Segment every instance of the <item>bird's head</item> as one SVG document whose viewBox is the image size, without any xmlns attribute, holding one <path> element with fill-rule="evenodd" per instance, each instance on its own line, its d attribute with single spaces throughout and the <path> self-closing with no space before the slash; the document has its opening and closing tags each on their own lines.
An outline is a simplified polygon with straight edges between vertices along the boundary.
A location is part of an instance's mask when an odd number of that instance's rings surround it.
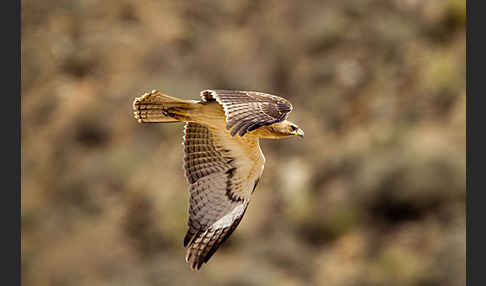
<svg viewBox="0 0 486 286">
<path fill-rule="evenodd" d="M 291 134 L 295 136 L 299 136 L 301 138 L 305 137 L 304 136 L 304 131 L 295 124 L 291 123 L 290 126 Z"/>
<path fill-rule="evenodd" d="M 298 136 L 301 138 L 305 137 L 304 136 L 304 131 L 296 125 L 296 124 L 286 120 L 284 120 L 284 121 L 270 125 L 268 129 L 270 134 L 266 134 L 265 138 L 283 138 L 293 136 Z"/>
</svg>

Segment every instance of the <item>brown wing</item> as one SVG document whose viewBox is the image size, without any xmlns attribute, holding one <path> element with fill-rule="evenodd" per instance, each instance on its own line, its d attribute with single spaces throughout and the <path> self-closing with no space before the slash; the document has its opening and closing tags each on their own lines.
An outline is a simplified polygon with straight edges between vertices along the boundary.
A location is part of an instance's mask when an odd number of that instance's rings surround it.
<svg viewBox="0 0 486 286">
<path fill-rule="evenodd" d="M 262 126 L 268 125 L 285 120 L 288 114 L 292 109 L 290 102 L 283 98 L 273 95 L 258 92 L 250 91 L 216 90 L 205 90 L 201 92 L 202 102 L 215 100 L 223 106 L 226 115 L 227 127 L 228 130 L 232 128 L 231 135 L 234 136 L 237 132 L 241 136 Z"/>
<path fill-rule="evenodd" d="M 237 140 L 224 134 L 224 130 L 212 130 L 202 125 L 190 122 L 185 125 L 184 147 L 185 154 L 184 161 L 185 175 L 190 185 L 189 214 L 188 224 L 189 228 L 184 239 L 184 246 L 187 247 L 186 260 L 194 270 L 198 270 L 202 264 L 207 262 L 223 242 L 228 238 L 238 225 L 242 218 L 249 202 L 252 190 L 261 173 L 252 174 L 253 166 L 259 162 L 243 156 L 238 144 L 229 144 L 224 140 Z"/>
</svg>

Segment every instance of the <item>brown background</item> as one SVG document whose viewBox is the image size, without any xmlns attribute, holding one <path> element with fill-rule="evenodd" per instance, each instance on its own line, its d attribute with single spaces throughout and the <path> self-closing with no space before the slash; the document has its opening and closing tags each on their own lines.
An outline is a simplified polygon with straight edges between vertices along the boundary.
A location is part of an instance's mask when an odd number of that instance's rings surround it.
<svg viewBox="0 0 486 286">
<path fill-rule="evenodd" d="M 421 285 L 465 285 L 465 113 L 466 109 L 465 70 L 465 0 L 222 1 L 106 1 L 24 0 L 22 4 L 22 275 L 23 285 Z M 198 99 L 200 90 L 208 88 L 254 90 L 276 94 L 288 98 L 295 107 L 289 118 L 305 130 L 306 138 L 261 142 L 267 161 L 264 175 L 242 223 L 227 242 L 200 272 L 191 272 L 184 261 L 183 236 L 186 230 L 187 188 L 182 169 L 182 124 L 139 125 L 132 117 L 132 99 L 155 88 L 170 95 L 188 99 Z"/>
</svg>

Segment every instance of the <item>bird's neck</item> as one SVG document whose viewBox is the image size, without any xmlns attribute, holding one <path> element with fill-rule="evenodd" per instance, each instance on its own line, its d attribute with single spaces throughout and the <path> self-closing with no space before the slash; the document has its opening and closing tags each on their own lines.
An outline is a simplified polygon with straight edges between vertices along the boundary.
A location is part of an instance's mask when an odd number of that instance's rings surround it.
<svg viewBox="0 0 486 286">
<path fill-rule="evenodd" d="M 255 130 L 256 135 L 260 137 L 260 138 L 269 139 L 278 139 L 288 137 L 289 135 L 285 133 L 280 132 L 278 128 L 275 128 L 279 126 L 273 126 L 276 124 L 268 126 L 263 126 Z"/>
</svg>

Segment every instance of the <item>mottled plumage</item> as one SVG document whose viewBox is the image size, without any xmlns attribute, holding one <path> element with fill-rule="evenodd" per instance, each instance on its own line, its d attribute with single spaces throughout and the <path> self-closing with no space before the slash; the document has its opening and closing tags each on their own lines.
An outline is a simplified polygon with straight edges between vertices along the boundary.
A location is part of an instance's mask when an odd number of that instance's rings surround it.
<svg viewBox="0 0 486 286">
<path fill-rule="evenodd" d="M 206 90 L 201 93 L 202 100 L 206 102 L 215 100 L 223 106 L 225 112 L 227 123 L 227 129 L 232 129 L 231 135 L 238 133 L 241 137 L 246 133 L 256 129 L 262 126 L 268 125 L 285 120 L 288 114 L 292 109 L 292 105 L 286 99 L 276 96 L 259 92 L 247 91 L 215 90 Z"/>
<path fill-rule="evenodd" d="M 187 247 L 186 258 L 192 269 L 197 270 L 208 261 L 219 247 L 233 232 L 240 222 L 248 206 L 252 194 L 262 174 L 265 160 L 259 145 L 259 138 L 282 138 L 295 135 L 303 136 L 303 131 L 285 119 L 293 106 L 286 100 L 277 96 L 256 92 L 246 91 L 206 90 L 201 92 L 201 102 L 187 101 L 175 98 L 153 91 L 136 99 L 133 104 L 135 117 L 141 123 L 186 121 L 184 132 L 184 163 L 185 175 L 189 185 L 188 231 L 184 239 L 184 247 Z"/>
</svg>

